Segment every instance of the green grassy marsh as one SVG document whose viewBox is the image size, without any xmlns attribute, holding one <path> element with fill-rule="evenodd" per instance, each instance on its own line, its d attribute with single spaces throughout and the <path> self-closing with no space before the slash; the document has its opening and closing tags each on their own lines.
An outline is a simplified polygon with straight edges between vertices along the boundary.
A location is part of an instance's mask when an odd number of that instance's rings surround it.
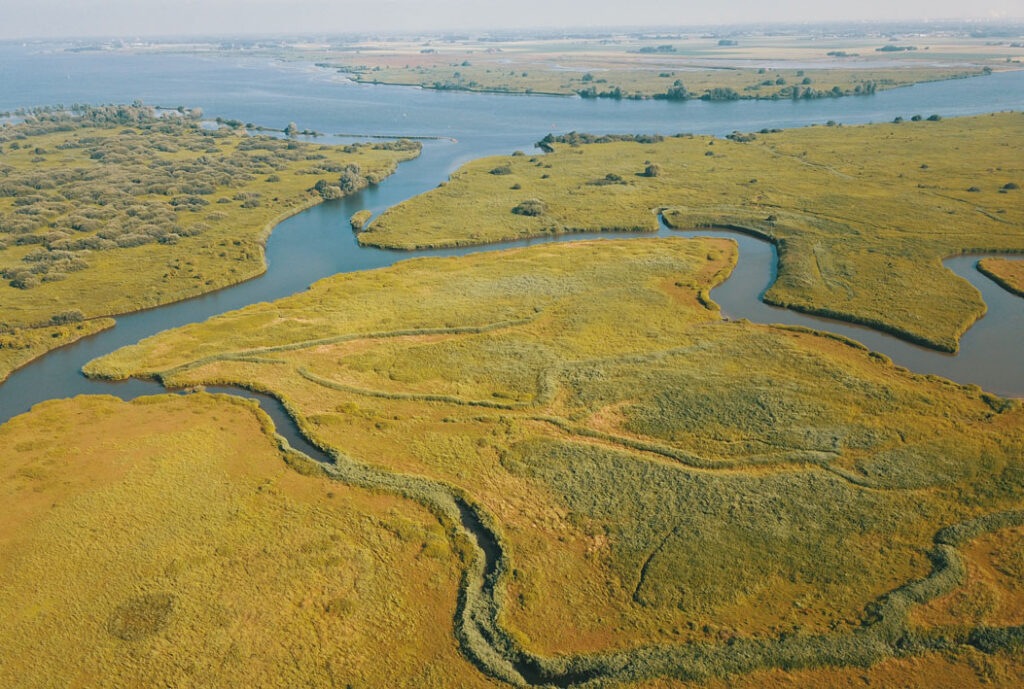
<svg viewBox="0 0 1024 689">
<path fill-rule="evenodd" d="M 68 113 L 43 109 L 29 113 L 22 123 L 0 127 L 0 308 L 0 335 L 12 350 L 40 352 L 41 335 L 34 331 L 164 304 L 232 285 L 264 272 L 263 244 L 276 222 L 326 198 L 336 198 L 388 177 L 400 162 L 418 156 L 420 145 L 408 142 L 329 146 L 265 136 L 249 136 L 239 127 L 203 128 L 194 113 L 159 116 L 152 109 L 139 106 L 109 106 Z M 19 355 L 6 355 L 0 345 L 0 362 Z M 10 371 L 0 367 L 0 381 Z"/>
<path fill-rule="evenodd" d="M 959 648 L 944 626 L 916 628 L 905 619 L 908 606 L 957 587 L 959 569 L 932 559 L 940 528 L 1020 507 L 1024 493 L 1022 405 L 931 377 L 914 375 L 849 342 L 804 330 L 723 321 L 706 294 L 735 264 L 735 244 L 726 240 L 672 238 L 561 244 L 443 259 L 414 259 L 386 269 L 327 278 L 303 293 L 158 335 L 90 363 L 90 376 L 153 376 L 170 385 L 231 384 L 265 391 L 281 399 L 313 442 L 400 487 L 428 480 L 477 506 L 499 540 L 504 557 L 491 604 L 467 597 L 474 615 L 493 615 L 498 648 L 519 648 L 545 668 L 591 668 L 612 678 L 705 677 L 797 662 L 795 667 L 875 664 L 896 654 L 895 638 L 941 638 Z M 460 636 L 467 652 L 499 675 L 470 637 Z M 608 670 L 625 658 L 632 674 Z"/>
<path fill-rule="evenodd" d="M 779 250 L 778 278 L 763 297 L 769 303 L 865 324 L 937 349 L 956 352 L 959 337 L 986 309 L 975 289 L 941 265 L 942 258 L 964 252 L 1024 252 L 1024 200 L 1014 180 L 1024 179 L 1017 143 L 1024 141 L 1024 113 L 1002 113 L 975 117 L 843 127 L 818 127 L 740 135 L 727 140 L 708 137 L 592 137 L 574 134 L 545 140 L 548 155 L 494 157 L 466 163 L 442 186 L 387 210 L 359 238 L 364 245 L 404 249 L 469 245 L 579 231 L 656 231 L 659 211 L 673 228 L 728 227 L 752 233 L 774 242 Z"/>
</svg>

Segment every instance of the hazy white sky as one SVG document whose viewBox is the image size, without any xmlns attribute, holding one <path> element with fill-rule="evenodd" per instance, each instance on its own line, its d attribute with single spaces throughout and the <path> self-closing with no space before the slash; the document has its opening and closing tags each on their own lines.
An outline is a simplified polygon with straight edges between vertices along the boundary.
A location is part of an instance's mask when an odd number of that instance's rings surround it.
<svg viewBox="0 0 1024 689">
<path fill-rule="evenodd" d="M 202 35 L 306 33 L 322 34 L 391 29 L 399 31 L 482 28 L 509 28 L 716 24 L 721 23 L 826 21 L 831 20 L 902 20 L 958 18 L 1017 19 L 1024 17 L 1024 0 L 848 0 L 841 2 L 822 0 L 785 0 L 773 3 L 762 0 L 514 0 L 360 0 L 46 0 L 3 0 L 0 4 L 0 39 L 57 36 L 132 36 L 186 34 Z"/>
</svg>

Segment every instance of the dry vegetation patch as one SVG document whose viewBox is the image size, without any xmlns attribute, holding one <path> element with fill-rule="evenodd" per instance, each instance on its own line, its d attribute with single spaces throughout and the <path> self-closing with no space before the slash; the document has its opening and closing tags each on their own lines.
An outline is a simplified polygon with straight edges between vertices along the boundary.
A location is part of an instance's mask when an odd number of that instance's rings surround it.
<svg viewBox="0 0 1024 689">
<path fill-rule="evenodd" d="M 978 262 L 978 269 L 987 275 L 1007 290 L 1024 297 L 1024 260 L 1019 260 L 988 258 Z"/>
</svg>

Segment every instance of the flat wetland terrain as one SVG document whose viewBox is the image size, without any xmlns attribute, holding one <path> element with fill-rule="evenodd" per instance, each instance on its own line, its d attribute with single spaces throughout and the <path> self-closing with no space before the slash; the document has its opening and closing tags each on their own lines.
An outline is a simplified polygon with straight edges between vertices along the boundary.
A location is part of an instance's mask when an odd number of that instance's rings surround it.
<svg viewBox="0 0 1024 689">
<path fill-rule="evenodd" d="M 410 142 L 331 146 L 247 134 L 240 126 L 204 128 L 190 112 L 157 117 L 152 109 L 137 107 L 88 108 L 79 113 L 37 112 L 20 124 L 0 128 L 0 311 L 0 378 L 46 349 L 47 337 L 53 346 L 66 343 L 73 323 L 81 336 L 109 326 L 109 321 L 81 322 L 155 306 L 210 292 L 254 277 L 264 272 L 263 243 L 276 222 L 326 198 L 337 198 L 391 175 L 399 162 L 418 156 L 420 145 Z"/>
<path fill-rule="evenodd" d="M 985 602 L 973 623 L 907 615 L 915 606 L 956 590 L 965 579 L 958 549 L 934 543 L 941 528 L 966 522 L 964 533 L 997 533 L 1021 519 L 1024 407 L 977 390 L 909 373 L 852 343 L 805 330 L 722 321 L 706 290 L 726 277 L 736 257 L 729 240 L 642 239 L 561 244 L 448 259 L 415 259 L 387 269 L 323 279 L 308 292 L 271 304 L 256 305 L 148 339 L 89 364 L 88 375 L 156 377 L 169 386 L 232 385 L 264 391 L 282 400 L 307 437 L 334 456 L 342 470 L 416 497 L 420 478 L 475 505 L 503 553 L 490 603 L 466 599 L 491 647 L 473 636 L 458 615 L 455 628 L 469 654 L 491 675 L 522 678 L 510 658 L 535 664 L 542 678 L 574 677 L 566 663 L 613 682 L 665 676 L 708 679 L 728 670 L 873 663 L 896 656 L 897 638 L 918 656 L 931 644 L 954 654 L 975 652 L 961 641 L 984 628 L 1024 623 Z M 988 584 L 999 600 L 1016 597 L 1020 581 L 1011 577 Z M 986 655 L 995 672 L 1010 673 L 1016 661 Z M 710 649 L 704 660 L 688 659 L 696 647 Z M 957 559 L 952 571 L 940 565 L 943 555 Z"/>
<path fill-rule="evenodd" d="M 818 127 L 733 135 L 732 140 L 708 137 L 603 137 L 569 134 L 542 141 L 551 154 L 490 157 L 466 164 L 439 188 L 391 208 L 359 236 L 362 244 L 405 249 L 479 244 L 569 232 L 598 231 L 655 232 L 659 214 L 674 228 L 719 227 L 738 229 L 771 240 L 779 251 L 778 278 L 763 297 L 769 303 L 868 325 L 933 348 L 956 352 L 959 336 L 986 310 L 976 290 L 942 266 L 941 259 L 964 252 L 1024 252 L 1024 199 L 1017 180 L 1024 180 L 1024 168 L 1015 143 L 1024 139 L 1024 114 L 1005 113 L 934 121 L 922 120 L 850 127 Z"/>
<path fill-rule="evenodd" d="M 950 355 L 987 308 L 980 292 L 941 263 L 958 254 L 1005 254 L 978 260 L 978 269 L 1011 293 L 1024 295 L 1024 112 L 945 118 L 909 111 L 892 123 L 736 132 L 728 136 L 576 133 L 545 136 L 533 150 L 469 161 L 436 187 L 416 161 L 396 189 L 430 190 L 388 208 L 373 192 L 311 211 L 335 214 L 322 227 L 344 234 L 344 270 L 290 296 L 237 299 L 249 306 L 161 332 L 114 351 L 106 335 L 76 344 L 85 386 L 127 396 L 149 389 L 163 393 L 127 401 L 105 394 L 44 401 L 0 427 L 0 687 L 631 687 L 672 688 L 1024 686 L 1024 401 L 909 370 L 841 334 L 727 318 L 711 292 L 742 265 L 733 238 L 643 236 L 661 229 L 735 229 L 775 245 L 779 271 L 761 299 L 770 304 L 864 325 Z M 411 140 L 322 146 L 292 126 L 266 137 L 251 123 L 136 105 L 34 110 L 0 130 L 0 378 L 56 348 L 115 326 L 114 316 L 222 289 L 265 272 L 265 238 L 286 217 L 382 181 L 422 150 Z M 370 81 L 427 84 L 430 88 L 565 93 L 613 87 L 638 98 L 834 97 L 1015 66 L 1024 49 L 968 37 L 816 38 L 677 34 L 601 40 L 372 42 L 259 47 L 252 54 L 324 64 Z M 368 271 L 411 250 L 457 248 L 464 255 L 415 257 Z M 326 254 L 314 233 L 288 234 L 280 238 Z M 300 259 L 280 260 L 273 244 L 273 270 L 304 271 Z M 633 232 L 637 236 L 580 240 L 584 232 Z"/>
<path fill-rule="evenodd" d="M 4 507 L 0 533 L 0 685 L 11 687 L 106 686 L 325 686 L 340 685 L 494 686 L 460 655 L 454 638 L 437 630 L 437 619 L 450 619 L 455 603 L 458 562 L 438 521 L 412 502 L 325 481 L 305 459 L 286 461 L 267 419 L 254 404 L 221 395 L 153 396 L 126 403 L 112 397 L 95 396 L 48 402 L 0 427 L 0 444 L 9 449 L 0 465 L 0 493 Z M 376 634 L 394 645 L 382 663 Z"/>
</svg>

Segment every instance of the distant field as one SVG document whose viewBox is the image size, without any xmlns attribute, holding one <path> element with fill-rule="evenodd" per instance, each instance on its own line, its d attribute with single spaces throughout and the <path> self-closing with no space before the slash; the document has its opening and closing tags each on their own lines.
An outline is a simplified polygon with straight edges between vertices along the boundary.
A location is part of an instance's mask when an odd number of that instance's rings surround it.
<svg viewBox="0 0 1024 689">
<path fill-rule="evenodd" d="M 44 403 L 0 427 L 0 442 L 7 450 L 0 461 L 0 579 L 0 684 L 6 687 L 167 686 L 268 687 L 329 686 L 496 686 L 459 655 L 455 638 L 437 622 L 453 617 L 460 564 L 436 518 L 409 501 L 353 489 L 311 473 L 303 460 L 292 460 L 307 476 L 290 468 L 269 431 L 269 420 L 248 403 L 214 395 L 148 397 L 129 404 L 111 397 L 85 397 Z M 388 653 L 380 653 L 381 639 L 387 639 Z"/>
<path fill-rule="evenodd" d="M 704 68 L 696 67 L 669 68 L 608 66 L 591 71 L 550 70 L 541 65 L 525 64 L 514 68 L 487 62 L 480 66 L 462 63 L 409 67 L 380 64 L 372 56 L 363 63 L 338 61 L 321 64 L 350 75 L 361 83 L 411 85 L 432 89 L 553 95 L 579 95 L 587 98 L 688 100 L 805 99 L 863 95 L 916 83 L 980 76 L 988 73 L 984 68 L 915 66 L 888 68 L 866 66 L 854 69 L 820 67 L 802 68 L 773 67 L 753 68 L 725 67 Z"/>
<path fill-rule="evenodd" d="M 285 59 L 303 59 L 338 70 L 363 83 L 414 85 L 430 89 L 568 95 L 592 97 L 683 100 L 697 98 L 712 100 L 816 98 L 858 95 L 923 82 L 984 75 L 994 70 L 1021 68 L 1024 44 L 948 36 L 873 37 L 798 35 L 704 35 L 667 33 L 661 36 L 619 35 L 589 38 L 499 40 L 439 39 L 427 41 L 368 41 L 345 45 L 317 44 L 292 45 L 278 53 Z"/>
<path fill-rule="evenodd" d="M 923 665 L 978 681 L 984 676 L 1019 677 L 1020 661 L 1000 650 L 1017 648 L 1019 608 L 987 604 L 988 598 L 1016 601 L 1024 583 L 1016 573 L 973 585 L 978 538 L 996 538 L 1010 568 L 1024 490 L 1024 406 L 936 378 L 914 375 L 846 340 L 801 329 L 723 321 L 707 290 L 725 278 L 735 262 L 735 244 L 726 240 L 643 239 L 561 244 L 443 259 L 417 259 L 379 270 L 327 278 L 304 293 L 157 335 L 88 364 L 92 377 L 155 376 L 168 385 L 229 384 L 264 390 L 281 399 L 309 438 L 338 457 L 339 477 L 436 506 L 463 495 L 501 546 L 493 590 L 477 557 L 462 584 L 466 609 L 452 623 L 465 654 L 494 677 L 570 680 L 588 675 L 633 683 L 661 677 L 705 682 L 731 672 L 778 682 L 782 671 L 822 686 L 842 676 L 897 680 Z M 962 621 L 941 616 L 951 593 L 977 613 Z M 932 600 L 935 615 L 911 613 Z"/>
<path fill-rule="evenodd" d="M 773 304 L 862 323 L 937 349 L 956 351 L 960 335 L 985 311 L 977 291 L 941 265 L 942 258 L 963 252 L 1024 252 L 1024 198 L 1018 186 L 1024 179 L 1024 164 L 1017 152 L 1024 141 L 1024 113 L 1008 113 L 932 121 L 911 121 L 911 112 L 905 122 L 847 127 L 817 127 L 733 135 L 733 140 L 708 137 L 599 137 L 571 134 L 541 142 L 553 153 L 485 158 L 464 165 L 442 186 L 387 210 L 359 237 L 362 244 L 405 249 L 468 245 L 578 231 L 655 231 L 659 211 L 669 225 L 682 229 L 719 226 L 739 229 L 770 239 L 779 249 L 779 276 L 763 298 Z"/>
<path fill-rule="evenodd" d="M 151 109 L 139 107 L 90 108 L 74 114 L 39 111 L 20 124 L 0 127 L 0 381 L 18 364 L 68 340 L 68 324 L 164 304 L 238 283 L 264 272 L 263 243 L 276 222 L 326 198 L 338 197 L 391 175 L 399 162 L 418 156 L 420 145 L 410 142 L 330 146 L 246 134 L 238 125 L 206 129 L 190 113 L 157 117 Z M 110 325 L 104 322 L 81 326 L 80 335 Z"/>
</svg>

